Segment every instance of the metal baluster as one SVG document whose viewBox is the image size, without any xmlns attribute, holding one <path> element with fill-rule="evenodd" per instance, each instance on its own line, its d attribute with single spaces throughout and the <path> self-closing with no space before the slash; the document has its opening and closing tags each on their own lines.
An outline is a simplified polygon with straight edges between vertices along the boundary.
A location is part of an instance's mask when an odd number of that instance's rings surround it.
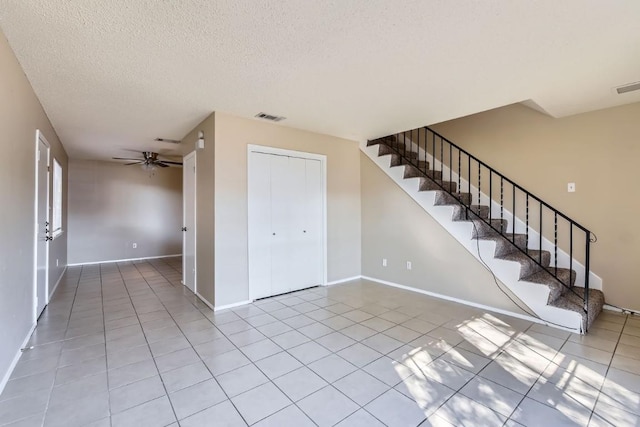
<svg viewBox="0 0 640 427">
<path fill-rule="evenodd" d="M 570 222 L 570 231 L 569 235 L 570 239 L 570 252 L 569 277 L 567 285 L 570 287 L 571 285 L 573 270 L 572 272 L 573 254 L 572 256 L 573 250 L 573 222 Z"/>
<path fill-rule="evenodd" d="M 489 207 L 489 221 L 491 224 L 492 216 L 492 196 L 493 198 L 492 189 L 492 176 L 493 170 L 491 169 L 489 169 L 490 174 L 489 178 L 490 182 L 489 187 L 490 185 L 489 198 L 489 203 L 488 201 Z"/>
<path fill-rule="evenodd" d="M 555 273 L 556 278 L 557 276 L 557 272 L 558 250 L 558 218 L 557 211 L 555 211 L 554 214 L 554 257 Z"/>
<path fill-rule="evenodd" d="M 539 203 L 540 224 L 539 233 L 539 264 L 542 265 L 542 238 L 543 234 L 542 221 L 543 206 L 541 200 Z"/>
<path fill-rule="evenodd" d="M 481 196 L 480 198 L 481 192 L 481 165 L 478 161 L 478 197 L 477 204 L 480 205 L 481 203 Z M 491 227 L 491 224 L 490 225 Z"/>
<path fill-rule="evenodd" d="M 586 238 L 585 261 L 585 275 L 584 308 L 587 319 L 588 319 L 589 289 L 590 264 L 590 231 L 585 231 Z M 587 325 L 585 325 L 585 332 L 587 332 Z"/>
<path fill-rule="evenodd" d="M 449 185 L 451 189 L 452 177 L 452 169 L 453 165 L 452 158 L 452 145 L 453 144 L 449 143 L 449 173 Z"/>
<path fill-rule="evenodd" d="M 528 249 L 529 239 L 529 195 L 527 192 L 526 199 L 526 237 L 525 242 L 526 240 L 525 250 Z"/>
<path fill-rule="evenodd" d="M 501 175 L 500 180 L 500 216 L 501 224 L 504 219 L 503 217 L 504 205 L 504 179 Z"/>
<path fill-rule="evenodd" d="M 458 147 L 458 175 L 457 192 L 460 192 L 461 190 L 461 151 Z"/>
<path fill-rule="evenodd" d="M 443 143 L 443 139 L 444 138 L 440 137 L 440 154 L 441 172 L 441 180 L 442 180 L 445 178 L 442 176 L 443 174 L 444 160 Z M 450 189 L 449 187 L 449 191 L 450 193 Z"/>
<path fill-rule="evenodd" d="M 515 185 L 516 184 L 512 183 L 512 209 L 513 207 L 512 214 L 512 243 L 516 244 L 515 243 L 515 239 L 516 211 L 516 200 L 515 195 L 516 197 L 515 188 L 516 190 Z M 502 228 L 502 224 L 501 222 L 501 226 Z"/>
</svg>

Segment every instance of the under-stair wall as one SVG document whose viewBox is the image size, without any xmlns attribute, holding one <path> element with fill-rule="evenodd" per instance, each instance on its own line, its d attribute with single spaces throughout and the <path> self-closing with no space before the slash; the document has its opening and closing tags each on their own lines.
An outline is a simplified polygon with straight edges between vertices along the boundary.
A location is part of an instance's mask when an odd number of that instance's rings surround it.
<svg viewBox="0 0 640 427">
<path fill-rule="evenodd" d="M 371 141 L 360 146 L 364 153 L 372 160 L 479 261 L 485 266 L 525 304 L 514 303 L 545 323 L 583 333 L 602 309 L 604 298 L 600 291 L 589 287 L 589 280 L 601 288 L 601 279 L 590 274 L 587 279 L 591 233 L 586 229 L 475 157 L 431 130 L 424 129 L 405 132 Z M 566 239 L 570 254 L 562 252 L 562 226 L 567 223 Z M 526 224 L 523 219 L 525 214 L 516 209 L 518 198 L 526 200 Z M 552 216 L 553 242 L 548 240 L 549 217 L 548 211 Z M 538 230 L 544 230 L 539 235 L 530 224 L 535 218 L 538 210 Z M 584 250 L 585 265 L 574 255 Z M 495 185 L 499 185 L 499 205 L 497 205 Z M 584 235 L 584 246 L 574 236 Z M 478 186 L 469 185 L 468 181 L 474 182 L 475 177 Z M 530 201 L 532 205 L 538 207 L 530 213 Z M 395 221 L 402 221 L 402 215 L 398 215 Z M 513 205 L 512 213 L 507 209 Z M 511 192 L 512 198 L 505 197 Z"/>
</svg>

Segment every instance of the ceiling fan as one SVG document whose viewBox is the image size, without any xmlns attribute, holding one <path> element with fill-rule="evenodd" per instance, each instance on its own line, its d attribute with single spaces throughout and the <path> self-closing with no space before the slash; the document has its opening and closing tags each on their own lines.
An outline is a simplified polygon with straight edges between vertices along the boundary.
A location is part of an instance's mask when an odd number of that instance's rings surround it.
<svg viewBox="0 0 640 427">
<path fill-rule="evenodd" d="M 123 165 L 141 165 L 146 170 L 151 170 L 157 167 L 165 168 L 173 165 L 178 166 L 182 166 L 182 162 L 178 162 L 160 159 L 158 157 L 159 154 L 155 152 L 144 151 L 140 153 L 142 153 L 143 157 L 142 159 L 113 157 L 112 159 L 117 160 L 125 160 L 132 161 Z"/>
</svg>

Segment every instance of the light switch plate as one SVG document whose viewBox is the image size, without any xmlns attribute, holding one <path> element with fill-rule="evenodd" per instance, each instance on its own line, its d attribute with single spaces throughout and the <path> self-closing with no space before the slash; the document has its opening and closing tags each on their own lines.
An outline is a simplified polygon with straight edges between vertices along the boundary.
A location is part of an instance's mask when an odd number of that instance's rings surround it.
<svg viewBox="0 0 640 427">
<path fill-rule="evenodd" d="M 576 184 L 574 183 L 568 183 L 567 187 L 567 191 L 570 192 L 575 192 L 576 190 Z"/>
</svg>

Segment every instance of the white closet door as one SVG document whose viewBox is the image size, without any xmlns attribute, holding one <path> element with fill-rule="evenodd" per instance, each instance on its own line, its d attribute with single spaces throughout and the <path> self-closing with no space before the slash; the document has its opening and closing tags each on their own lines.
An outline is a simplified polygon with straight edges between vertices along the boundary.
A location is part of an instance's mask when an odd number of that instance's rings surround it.
<svg viewBox="0 0 640 427">
<path fill-rule="evenodd" d="M 304 206 L 305 209 L 304 216 L 306 222 L 303 234 L 304 238 L 299 251 L 303 253 L 306 260 L 304 272 L 303 287 L 308 287 L 321 284 L 323 280 L 323 204 L 322 171 L 320 161 L 307 159 L 305 162 L 305 192 L 306 194 Z"/>
<path fill-rule="evenodd" d="M 275 155 L 271 155 L 271 229 L 272 233 L 271 256 L 271 296 L 290 291 L 291 287 L 289 268 L 291 264 L 290 255 L 291 226 L 290 219 L 292 180 L 290 176 L 289 157 Z"/>
<path fill-rule="evenodd" d="M 307 279 L 307 271 L 310 261 L 304 247 L 306 243 L 307 213 L 306 159 L 290 157 L 289 162 L 290 192 L 290 202 L 289 207 L 290 220 L 289 224 L 290 228 L 289 254 L 290 262 L 290 287 L 289 291 L 305 288 L 310 286 Z"/>
<path fill-rule="evenodd" d="M 249 281 L 251 288 L 251 298 L 257 299 L 273 295 L 271 283 L 271 264 L 272 252 L 271 248 L 273 238 L 271 228 L 271 161 L 272 155 L 250 152 L 250 176 L 248 188 L 248 211 L 250 220 L 248 225 L 249 245 Z"/>
</svg>

